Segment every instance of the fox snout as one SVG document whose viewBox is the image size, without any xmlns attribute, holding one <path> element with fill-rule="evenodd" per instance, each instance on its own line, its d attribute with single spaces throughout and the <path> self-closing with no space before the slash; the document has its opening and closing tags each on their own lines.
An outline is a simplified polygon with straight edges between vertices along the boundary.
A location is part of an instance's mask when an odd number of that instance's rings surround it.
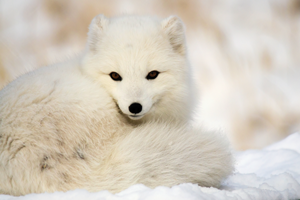
<svg viewBox="0 0 300 200">
<path fill-rule="evenodd" d="M 130 119 L 135 120 L 141 119 L 141 118 L 146 114 L 141 111 L 143 111 L 143 107 L 142 104 L 138 103 L 139 102 L 135 102 L 133 103 L 128 106 L 128 110 L 130 114 L 128 116 Z"/>
<path fill-rule="evenodd" d="M 141 112 L 142 110 L 142 105 L 139 103 L 135 102 L 133 103 L 128 107 L 129 111 L 133 114 L 137 114 Z"/>
<path fill-rule="evenodd" d="M 121 101 L 122 102 L 118 102 L 118 105 L 123 114 L 130 118 L 132 120 L 138 120 L 142 118 L 146 115 L 147 115 L 150 110 L 152 106 L 152 103 L 150 102 L 132 101 L 127 102 Z"/>
</svg>

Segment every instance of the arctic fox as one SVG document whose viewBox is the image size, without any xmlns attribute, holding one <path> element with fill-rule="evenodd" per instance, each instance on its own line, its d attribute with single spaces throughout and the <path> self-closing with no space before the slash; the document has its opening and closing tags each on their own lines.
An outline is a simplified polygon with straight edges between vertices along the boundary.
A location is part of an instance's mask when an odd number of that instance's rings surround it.
<svg viewBox="0 0 300 200">
<path fill-rule="evenodd" d="M 169 186 L 187 182 L 196 183 L 202 186 L 219 186 L 221 180 L 232 172 L 233 164 L 230 149 L 226 140 L 217 133 L 207 132 L 190 125 L 193 94 L 189 66 L 186 55 L 184 28 L 180 19 L 174 16 L 161 20 L 152 17 L 136 16 L 123 16 L 110 19 L 98 14 L 93 20 L 90 27 L 86 52 L 78 58 L 56 65 L 44 67 L 26 74 L 7 85 L 0 93 L 0 194 L 20 195 L 45 192 L 64 191 L 80 188 L 91 191 L 108 190 L 113 193 L 121 191 L 134 184 L 140 183 L 153 188 L 160 185 Z"/>
</svg>

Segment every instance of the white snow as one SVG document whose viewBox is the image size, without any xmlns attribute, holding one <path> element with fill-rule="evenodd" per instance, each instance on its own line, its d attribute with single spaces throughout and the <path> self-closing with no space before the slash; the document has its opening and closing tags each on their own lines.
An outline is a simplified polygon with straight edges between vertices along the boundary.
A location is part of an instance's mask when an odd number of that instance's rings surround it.
<svg viewBox="0 0 300 200">
<path fill-rule="evenodd" d="M 221 189 L 200 187 L 195 184 L 187 183 L 175 186 L 171 188 L 162 186 L 152 189 L 140 184 L 135 185 L 117 194 L 112 194 L 107 191 L 100 191 L 96 193 L 91 193 L 85 190 L 77 190 L 65 192 L 61 192 L 38 194 L 30 194 L 25 196 L 17 197 L 6 195 L 0 195 L 0 200 L 38 200 L 36 199 L 51 200 L 78 200 L 82 199 L 97 200 L 170 200 L 188 200 L 215 199 L 219 200 L 226 199 L 240 200 L 249 199 L 300 199 L 300 133 L 294 133 L 283 140 L 261 150 L 249 150 L 241 152 L 235 152 L 236 162 L 236 171 L 229 177 L 223 181 Z"/>
</svg>

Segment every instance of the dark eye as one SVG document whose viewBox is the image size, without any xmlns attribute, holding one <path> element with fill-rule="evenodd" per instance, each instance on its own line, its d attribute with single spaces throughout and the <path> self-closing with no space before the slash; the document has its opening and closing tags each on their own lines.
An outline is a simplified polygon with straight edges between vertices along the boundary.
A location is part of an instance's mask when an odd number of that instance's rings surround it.
<svg viewBox="0 0 300 200">
<path fill-rule="evenodd" d="M 122 78 L 119 74 L 115 72 L 112 72 L 109 74 L 111 78 L 115 81 L 121 81 L 122 79 Z"/>
<path fill-rule="evenodd" d="M 149 79 L 147 80 L 152 79 L 158 78 L 157 77 L 159 74 L 159 72 L 154 70 L 154 71 L 149 72 L 147 76 L 146 75 L 146 79 Z"/>
</svg>

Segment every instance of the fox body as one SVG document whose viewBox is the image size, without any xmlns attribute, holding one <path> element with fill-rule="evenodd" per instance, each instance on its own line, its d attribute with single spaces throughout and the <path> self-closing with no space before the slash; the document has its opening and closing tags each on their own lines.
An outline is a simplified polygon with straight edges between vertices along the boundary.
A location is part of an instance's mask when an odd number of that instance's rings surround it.
<svg viewBox="0 0 300 200">
<path fill-rule="evenodd" d="M 175 16 L 162 20 L 150 17 L 126 16 L 109 19 L 99 14 L 93 20 L 90 26 L 87 48 L 83 55 L 60 64 L 44 67 L 21 76 L 6 86 L 0 93 L 0 193 L 16 195 L 45 192 L 64 191 L 80 188 L 91 191 L 108 190 L 112 192 L 119 192 L 134 184 L 141 183 L 152 188 L 161 185 L 170 186 L 186 182 L 197 183 L 202 186 L 218 186 L 223 178 L 230 174 L 233 168 L 231 153 L 226 139 L 217 133 L 203 131 L 199 128 L 190 126 L 190 117 L 194 98 L 189 66 L 186 55 L 183 23 Z"/>
</svg>

